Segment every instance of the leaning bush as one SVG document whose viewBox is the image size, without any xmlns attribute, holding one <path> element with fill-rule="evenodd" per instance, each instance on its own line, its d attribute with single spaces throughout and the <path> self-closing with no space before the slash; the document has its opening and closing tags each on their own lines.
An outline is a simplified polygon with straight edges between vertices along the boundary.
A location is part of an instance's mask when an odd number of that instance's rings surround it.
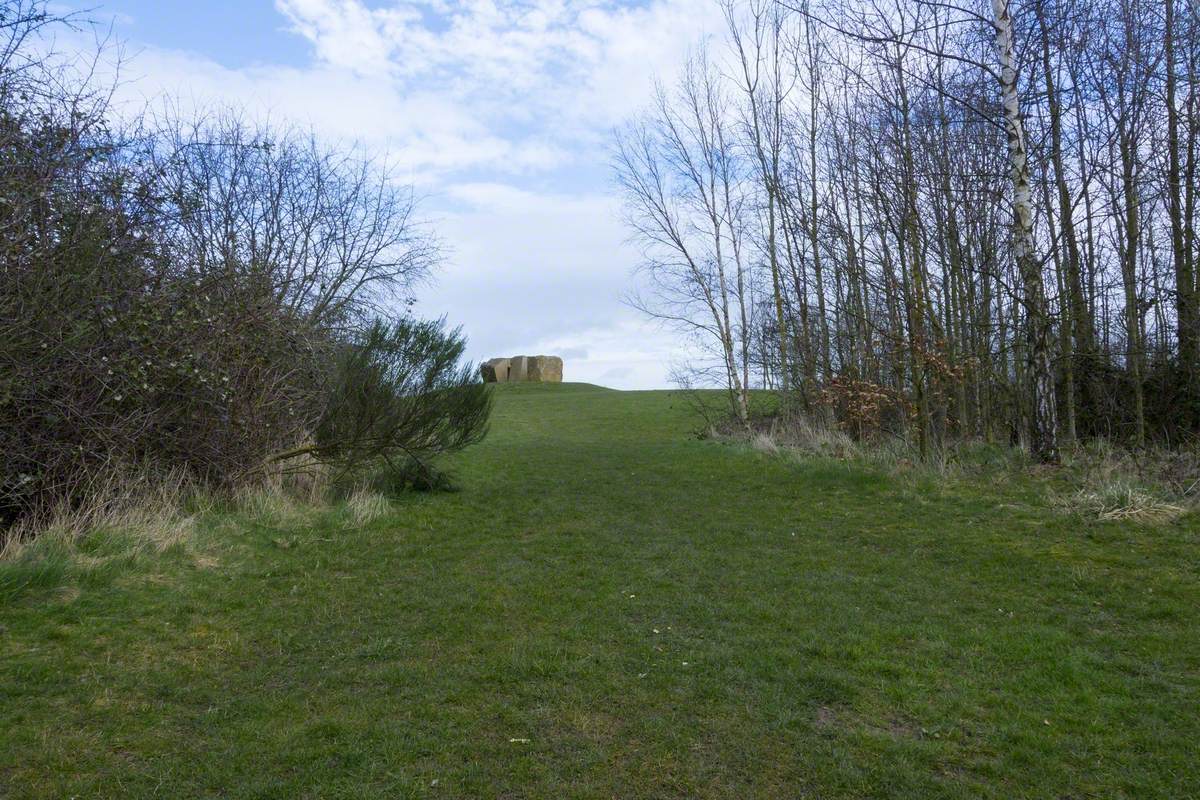
<svg viewBox="0 0 1200 800">
<path fill-rule="evenodd" d="M 444 485 L 444 474 L 436 465 L 437 458 L 480 441 L 486 432 L 493 399 L 487 387 L 481 382 L 471 364 L 463 361 L 465 342 L 458 329 L 446 330 L 444 320 L 421 321 L 406 317 L 393 321 L 376 321 L 339 349 L 333 373 L 325 392 L 325 406 L 309 443 L 278 454 L 273 461 L 285 464 L 303 462 L 306 470 L 314 461 L 332 469 L 335 485 L 358 486 L 370 482 L 378 488 L 408 486 L 424 489 Z"/>
</svg>

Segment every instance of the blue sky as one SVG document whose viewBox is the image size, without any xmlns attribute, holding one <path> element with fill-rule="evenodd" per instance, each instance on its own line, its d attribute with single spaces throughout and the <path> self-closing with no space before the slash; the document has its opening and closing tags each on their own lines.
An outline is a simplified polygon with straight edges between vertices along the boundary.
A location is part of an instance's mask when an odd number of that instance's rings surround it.
<svg viewBox="0 0 1200 800">
<path fill-rule="evenodd" d="M 108 22 L 126 49 L 121 100 L 135 105 L 169 94 L 189 104 L 235 103 L 258 115 L 305 124 L 328 140 L 357 143 L 390 159 L 426 199 L 423 208 L 450 249 L 435 284 L 421 293 L 419 310 L 464 326 L 473 359 L 524 353 L 557 353 L 565 357 L 567 378 L 627 389 L 665 386 L 671 363 L 685 355 L 681 343 L 620 302 L 632 285 L 637 254 L 627 243 L 607 166 L 611 131 L 648 102 L 655 76 L 670 78 L 691 46 L 721 27 L 719 8 L 710 0 L 245 0 L 202 1 L 102 0 L 90 16 Z"/>
</svg>

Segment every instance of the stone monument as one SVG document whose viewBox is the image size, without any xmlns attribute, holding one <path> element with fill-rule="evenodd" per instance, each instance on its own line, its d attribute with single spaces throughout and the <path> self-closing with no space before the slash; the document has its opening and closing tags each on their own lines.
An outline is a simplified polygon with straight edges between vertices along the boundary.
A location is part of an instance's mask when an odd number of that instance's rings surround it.
<svg viewBox="0 0 1200 800">
<path fill-rule="evenodd" d="M 562 382 L 563 372 L 563 360 L 556 356 L 537 355 L 539 356 L 516 356 L 508 358 L 494 358 L 484 362 L 481 366 L 481 371 L 484 381 L 489 383 L 512 382 L 546 382 L 557 383 Z"/>
</svg>

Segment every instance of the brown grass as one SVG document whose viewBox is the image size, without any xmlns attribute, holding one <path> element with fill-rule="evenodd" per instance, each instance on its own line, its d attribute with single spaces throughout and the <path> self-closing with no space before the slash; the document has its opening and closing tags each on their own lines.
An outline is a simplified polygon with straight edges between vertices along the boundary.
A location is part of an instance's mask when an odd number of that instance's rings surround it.
<svg viewBox="0 0 1200 800">
<path fill-rule="evenodd" d="M 1169 523 L 1189 512 L 1188 507 L 1178 502 L 1172 502 L 1152 490 L 1134 484 L 1125 479 L 1118 479 L 1111 482 L 1081 489 L 1060 499 L 1058 505 L 1070 511 L 1103 520 L 1124 520 L 1149 524 L 1162 524 Z"/>
<path fill-rule="evenodd" d="M 114 470 L 100 478 L 94 479 L 89 494 L 92 499 L 85 507 L 56 509 L 39 520 L 19 524 L 5 531 L 0 544 L 0 560 L 16 557 L 34 541 L 53 540 L 70 545 L 92 531 L 104 529 L 128 534 L 137 548 L 161 552 L 188 539 L 195 527 L 196 514 L 183 511 L 187 506 L 203 505 L 203 495 L 193 483 L 181 473 L 171 473 L 153 478 L 143 474 Z"/>
<path fill-rule="evenodd" d="M 127 536 L 134 551 L 148 550 L 158 552 L 193 541 L 199 518 L 223 507 L 253 521 L 278 526 L 301 525 L 329 506 L 329 474 L 315 464 L 306 469 L 292 469 L 256 476 L 255 484 L 247 484 L 219 496 L 201 487 L 180 472 L 158 474 L 153 471 L 111 468 L 94 478 L 88 488 L 89 503 L 79 508 L 63 507 L 7 529 L 0 536 L 0 561 L 16 558 L 36 543 L 52 546 L 64 545 L 67 551 L 87 534 L 103 529 Z M 379 517 L 389 508 L 385 499 L 359 492 L 346 503 L 352 519 L 360 525 Z M 216 560 L 208 556 L 195 556 L 206 565 L 216 565 Z M 76 552 L 73 557 L 84 565 L 86 558 Z"/>
<path fill-rule="evenodd" d="M 347 515 L 353 524 L 360 526 L 368 524 L 387 515 L 391 509 L 391 503 L 387 497 L 381 494 L 364 489 L 360 489 L 352 494 L 345 503 L 345 508 Z"/>
<path fill-rule="evenodd" d="M 986 482 L 992 485 L 1030 478 L 1045 482 L 1048 505 L 1066 512 L 1100 520 L 1124 520 L 1147 524 L 1167 524 L 1200 507 L 1200 450 L 1193 448 L 1128 450 L 1101 439 L 1065 450 L 1063 467 L 1039 468 L 1020 449 L 972 442 L 949 443 L 935 459 L 920 463 L 909 444 L 899 439 L 877 442 L 858 442 L 832 424 L 795 413 L 758 419 L 751 427 L 727 424 L 713 430 L 716 438 L 743 442 L 763 454 L 807 458 L 814 457 L 856 461 L 884 469 L 898 479 L 916 479 L 934 475 L 946 481 Z"/>
</svg>

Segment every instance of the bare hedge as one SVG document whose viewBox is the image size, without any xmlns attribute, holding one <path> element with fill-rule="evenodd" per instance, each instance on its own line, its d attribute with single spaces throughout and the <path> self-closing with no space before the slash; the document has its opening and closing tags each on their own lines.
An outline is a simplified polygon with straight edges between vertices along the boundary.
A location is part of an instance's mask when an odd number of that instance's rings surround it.
<svg viewBox="0 0 1200 800">
<path fill-rule="evenodd" d="M 377 332 L 404 329 L 375 320 L 405 307 L 437 259 L 437 242 L 416 219 L 412 191 L 394 182 L 386 167 L 354 153 L 331 149 L 296 131 L 253 126 L 231 112 L 186 122 L 176 115 L 143 122 L 133 131 L 113 124 L 104 92 L 73 77 L 29 42 L 52 20 L 38 1 L 3 5 L 0 28 L 10 39 L 0 46 L 0 527 L 86 505 L 98 477 L 183 473 L 210 486 L 226 486 L 252 477 L 259 466 L 312 443 L 315 432 L 347 427 L 333 417 L 346 408 L 345 364 Z M 443 408 L 426 400 L 426 412 L 465 426 L 463 437 L 443 437 L 435 451 L 478 439 L 486 422 L 487 395 L 470 390 L 467 370 L 441 370 L 436 390 L 455 399 Z M 378 387 L 384 406 L 409 407 L 424 388 L 400 382 Z M 424 331 L 457 361 L 462 341 L 439 326 Z M 363 450 L 325 440 L 323 449 L 344 462 Z M 385 450 L 418 446 L 393 433 Z M 408 357 L 402 348 L 389 354 L 393 367 Z"/>
</svg>

